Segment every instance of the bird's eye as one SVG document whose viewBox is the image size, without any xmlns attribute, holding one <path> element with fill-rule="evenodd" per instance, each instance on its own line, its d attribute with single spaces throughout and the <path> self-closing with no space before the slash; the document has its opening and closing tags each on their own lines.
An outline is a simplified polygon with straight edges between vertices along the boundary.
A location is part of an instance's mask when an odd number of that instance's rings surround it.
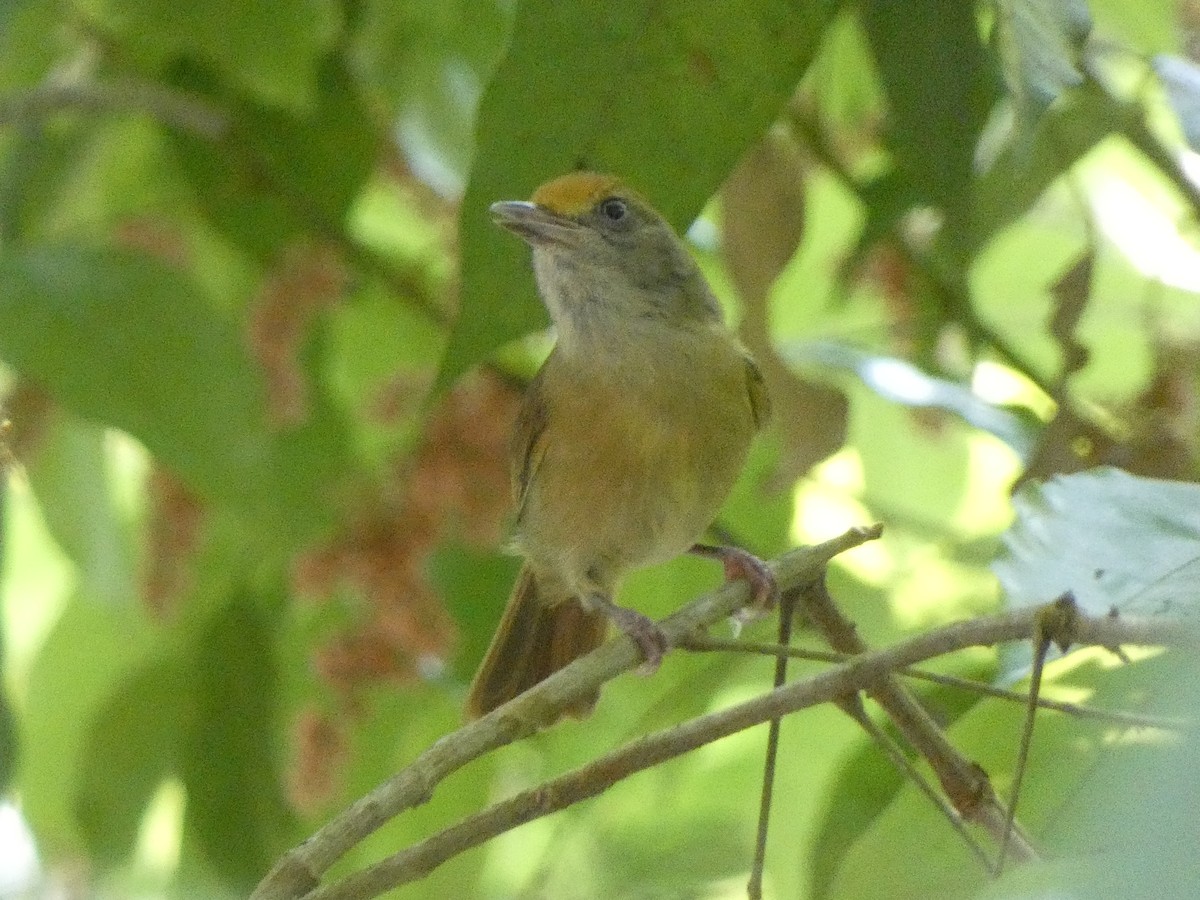
<svg viewBox="0 0 1200 900">
<path fill-rule="evenodd" d="M 628 214 L 628 209 L 627 205 L 623 200 L 614 197 L 604 200 L 600 205 L 599 209 L 603 216 L 611 222 L 619 222 L 625 219 Z"/>
</svg>

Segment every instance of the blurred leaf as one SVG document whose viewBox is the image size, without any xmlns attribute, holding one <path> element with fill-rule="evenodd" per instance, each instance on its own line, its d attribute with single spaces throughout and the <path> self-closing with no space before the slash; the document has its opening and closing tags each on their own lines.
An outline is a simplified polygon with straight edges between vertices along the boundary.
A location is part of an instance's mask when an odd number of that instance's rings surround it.
<svg viewBox="0 0 1200 900">
<path fill-rule="evenodd" d="M 1189 29 L 1186 23 L 1190 3 L 1181 4 L 1177 0 L 1088 0 L 1091 11 L 1103 33 L 1116 35 L 1119 40 L 1146 55 L 1165 52 L 1177 52 L 1183 48 L 1185 34 Z"/>
<path fill-rule="evenodd" d="M 36 456 L 25 469 L 51 534 L 75 565 L 82 583 L 82 590 L 89 599 L 112 603 L 131 604 L 135 602 L 133 549 L 128 527 L 115 508 L 106 452 L 103 427 L 60 412 L 38 438 Z"/>
<path fill-rule="evenodd" d="M 383 101 L 398 121 L 396 131 L 409 165 L 425 182 L 434 186 L 443 196 L 459 196 L 465 183 L 473 154 L 475 115 L 481 93 L 507 41 L 515 4 L 501 0 L 445 0 L 436 4 L 417 0 L 368 0 L 354 41 L 369 77 L 369 83 L 383 94 Z"/>
<path fill-rule="evenodd" d="M 184 4 L 168 0 L 77 0 L 76 5 L 104 29 L 137 53 L 157 62 L 178 56 L 214 65 L 228 80 L 266 104 L 300 109 L 314 103 L 316 72 L 320 58 L 335 44 L 341 29 L 340 9 L 335 0 L 279 0 L 270 4 L 243 3 L 236 0 L 190 0 Z"/>
<path fill-rule="evenodd" d="M 1007 605 L 1019 607 L 1046 603 L 1070 591 L 1082 609 L 1092 615 L 1107 615 L 1113 610 L 1133 616 L 1200 616 L 1200 601 L 1195 592 L 1196 579 L 1200 576 L 1200 485 L 1143 479 L 1117 469 L 1101 468 L 1084 473 L 1060 476 L 1040 485 L 1026 485 L 1014 499 L 1016 521 L 1003 538 L 1004 554 L 992 567 L 1005 592 Z M 1029 646 L 1021 645 L 1004 649 L 1001 681 L 1011 681 L 1024 675 L 1031 661 Z"/>
<path fill-rule="evenodd" d="M 341 231 L 346 214 L 374 167 L 380 145 L 379 134 L 355 82 L 339 59 L 324 61 L 314 73 L 314 101 L 304 110 L 279 110 L 257 103 L 216 84 L 202 72 L 190 70 L 177 74 L 179 85 L 214 95 L 234 110 L 235 129 L 218 144 L 193 135 L 176 133 L 171 135 L 198 201 L 218 227 L 240 247 L 267 262 L 299 231 L 306 230 L 325 236 Z"/>
<path fill-rule="evenodd" d="M 430 575 L 462 634 L 455 670 L 465 680 L 471 677 L 475 668 L 481 660 L 495 631 L 517 575 L 520 564 L 515 557 L 484 553 L 452 544 L 438 549 L 430 562 Z"/>
<path fill-rule="evenodd" d="M 232 324 L 215 314 L 180 273 L 137 255 L 79 246 L 46 245 L 0 255 L 0 355 L 15 368 L 44 385 L 59 400 L 83 416 L 128 430 L 205 496 L 229 505 L 271 527 L 271 535 L 280 541 L 299 540 L 321 528 L 327 515 L 331 477 L 344 465 L 340 425 L 327 410 L 299 429 L 277 434 L 267 429 L 262 383 L 242 347 L 242 338 Z"/>
<path fill-rule="evenodd" d="M 5 0 L 0 6 L 0 88 L 4 89 L 35 84 L 44 76 L 62 52 L 64 42 L 55 39 L 63 14 L 62 4 L 55 0 Z"/>
<path fill-rule="evenodd" d="M 98 711 L 90 730 L 81 765 L 79 789 L 74 802 L 79 824 L 95 860 L 111 865 L 124 859 L 134 847 L 145 810 L 161 779 L 171 771 L 191 697 L 184 674 L 172 663 L 157 661 L 129 673 L 114 690 L 105 707 Z"/>
<path fill-rule="evenodd" d="M 868 0 L 862 10 L 863 24 L 886 96 L 887 106 L 886 138 L 898 171 L 924 202 L 951 211 L 965 202 L 972 176 L 975 145 L 997 95 L 996 77 L 981 42 L 975 5 L 967 3 L 946 4 L 940 0 L 912 0 L 902 3 L 886 0 Z"/>
<path fill-rule="evenodd" d="M 1193 151 L 1200 149 L 1200 66 L 1185 58 L 1163 54 L 1155 57 L 1153 61 L 1154 70 L 1164 85 L 1168 99 L 1179 120 L 1186 140 Z"/>
<path fill-rule="evenodd" d="M 0 681 L 0 796 L 6 795 L 15 776 L 19 747 L 17 726 L 6 681 Z M 5 575 L 8 544 L 6 539 L 9 525 L 8 506 L 9 499 L 7 471 L 4 462 L 0 461 L 0 579 Z M 8 635 L 5 627 L 0 624 L 0 673 L 5 670 Z M 4 443 L 3 435 L 0 435 L 0 457 L 7 448 Z"/>
<path fill-rule="evenodd" d="M 1065 385 L 1069 377 L 1087 364 L 1088 351 L 1076 336 L 1076 331 L 1091 296 L 1095 258 L 1094 250 L 1088 248 L 1075 262 L 1051 287 L 1051 294 L 1055 302 L 1054 312 L 1050 321 L 1050 333 L 1056 340 L 1062 352 L 1063 363 L 1058 376 L 1059 383 Z"/>
<path fill-rule="evenodd" d="M 1086 0 L 995 0 L 997 16 L 994 37 L 1006 85 L 1017 111 L 1019 129 L 1027 133 L 1050 105 L 1066 90 L 1081 85 L 1084 79 L 1079 67 L 1079 56 L 1093 26 Z"/>
<path fill-rule="evenodd" d="M 463 285 L 459 317 L 438 380 L 443 388 L 502 344 L 547 323 L 529 278 L 528 251 L 488 222 L 485 209 L 494 201 L 527 197 L 540 182 L 579 167 L 617 172 L 644 193 L 677 229 L 690 222 L 749 145 L 776 116 L 815 53 L 839 0 L 720 2 L 698 5 L 679 0 L 644 0 L 614 5 L 561 4 L 548 0 L 523 0 L 517 11 L 512 41 L 484 96 L 479 113 L 476 158 L 487 162 L 474 168 L 461 211 Z"/>
<path fill-rule="evenodd" d="M 1002 440 L 1022 458 L 1029 458 L 1037 436 L 1034 425 L 1018 413 L 981 400 L 968 385 L 930 375 L 906 360 L 867 353 L 847 345 L 828 342 L 813 342 L 806 344 L 793 344 L 785 349 L 785 356 L 796 364 L 818 365 L 830 369 L 853 372 L 863 384 L 880 397 L 906 407 L 942 409 L 955 414 L 965 422 Z"/>
<path fill-rule="evenodd" d="M 891 900 L 898 897 L 934 897 L 944 900 L 975 897 L 989 880 L 956 833 L 922 793 L 908 783 L 845 856 L 829 896 L 871 900 Z M 1057 837 L 1058 829 L 1076 817 L 1080 808 L 1106 807 L 1108 764 L 1123 757 L 1135 765 L 1144 765 L 1160 753 L 1154 742 L 1136 738 L 1140 729 L 1116 729 L 1109 723 L 1042 711 L 1037 718 L 1017 817 L 1036 839 L 1047 844 L 1047 856 L 1064 850 Z M 947 736 L 959 751 L 988 771 L 998 795 L 1006 798 L 1026 712 L 1023 705 L 984 699 L 948 729 Z M 1089 692 L 1088 704 L 1103 709 L 1144 709 L 1147 686 L 1164 688 L 1162 659 L 1146 660 L 1131 666 L 1102 665 L 1095 660 L 1061 673 L 1049 669 L 1044 689 L 1047 696 L 1056 696 L 1055 687 L 1061 685 L 1063 699 Z M 1069 849 L 1091 859 L 1114 848 L 1084 840 Z M 1111 823 L 1122 814 L 1108 806 L 1101 815 Z"/>
<path fill-rule="evenodd" d="M 1086 82 L 1083 86 L 1070 92 L 1041 116 L 1027 147 L 1011 140 L 975 183 L 970 214 L 970 227 L 963 228 L 950 236 L 962 246 L 963 258 L 969 258 L 1004 228 L 1019 219 L 1050 185 L 1104 138 L 1124 127 L 1131 114 L 1130 108 L 1092 82 Z"/>
<path fill-rule="evenodd" d="M 195 676 L 196 708 L 192 729 L 181 749 L 181 771 L 188 795 L 185 826 L 190 840 L 194 840 L 228 885 L 239 892 L 251 888 L 285 849 L 295 830 L 282 794 L 277 735 L 281 725 L 278 704 L 279 679 L 272 640 L 272 622 L 256 605 L 262 598 L 240 593 L 207 623 L 196 637 L 191 664 Z"/>
<path fill-rule="evenodd" d="M 155 638 L 137 607 L 96 604 L 83 597 L 70 601 L 39 653 L 29 674 L 27 702 L 23 718 L 23 759 L 19 775 L 23 810 L 43 847 L 54 848 L 56 853 L 83 850 L 84 836 L 79 830 L 79 804 L 84 792 L 94 731 L 104 710 L 112 705 L 116 691 L 154 653 Z"/>
<path fill-rule="evenodd" d="M 1200 804 L 1200 781 L 1190 775 L 1200 770 L 1200 734 L 1191 726 L 1172 739 L 1112 741 L 1088 781 L 1091 789 L 1073 796 L 1064 816 L 1055 823 L 1051 846 L 1054 854 L 1046 861 L 1013 868 L 980 896 L 997 900 L 1050 896 L 1091 900 L 1182 900 L 1192 897 L 1200 880 L 1200 858 L 1193 849 L 1200 844 L 1200 820 L 1195 813 Z M 1195 655 L 1182 652 L 1136 667 L 1150 670 L 1143 684 L 1155 712 L 1187 719 L 1193 715 L 1200 674 Z"/>
<path fill-rule="evenodd" d="M 801 377 L 780 357 L 771 333 L 770 290 L 801 244 L 806 209 L 801 156 L 789 133 L 773 130 L 746 154 L 722 187 L 722 253 L 743 304 L 743 318 L 738 332 L 760 367 L 771 399 L 771 430 L 781 435 L 783 447 L 779 470 L 769 477 L 770 489 L 783 491 L 811 467 L 838 449 L 844 441 L 848 404 L 840 389 Z"/>
</svg>

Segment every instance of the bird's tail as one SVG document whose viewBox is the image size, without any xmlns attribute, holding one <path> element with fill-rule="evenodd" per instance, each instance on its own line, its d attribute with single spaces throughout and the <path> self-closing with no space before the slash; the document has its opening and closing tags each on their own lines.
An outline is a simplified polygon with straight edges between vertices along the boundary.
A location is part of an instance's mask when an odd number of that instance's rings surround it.
<svg viewBox="0 0 1200 900">
<path fill-rule="evenodd" d="M 465 708 L 465 717 L 470 720 L 484 715 L 543 680 L 561 668 L 599 646 L 607 635 L 607 618 L 603 613 L 586 610 L 577 599 L 538 578 L 527 564 L 521 569 L 501 621 L 471 685 Z M 597 691 L 562 711 L 566 715 L 584 717 L 590 713 L 598 699 Z"/>
</svg>

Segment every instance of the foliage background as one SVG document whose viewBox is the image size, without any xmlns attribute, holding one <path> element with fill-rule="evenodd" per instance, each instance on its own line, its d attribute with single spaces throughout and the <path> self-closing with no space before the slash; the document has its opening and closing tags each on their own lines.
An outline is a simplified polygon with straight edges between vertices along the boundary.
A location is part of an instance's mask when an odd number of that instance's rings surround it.
<svg viewBox="0 0 1200 900">
<path fill-rule="evenodd" d="M 621 172 L 683 229 L 720 295 L 769 377 L 778 417 L 722 515 L 719 528 L 764 556 L 878 518 L 886 537 L 852 554 L 831 575 L 836 594 L 874 644 L 1003 604 L 992 572 L 1015 483 L 1103 463 L 1162 478 L 1195 480 L 1198 340 L 1195 156 L 1200 10 L 1191 0 L 999 0 L 977 3 L 804 0 L 626 0 L 616 3 L 281 0 L 275 3 L 10 0 L 0 6 L 0 354 L 11 463 L 4 488 L 0 785 L 12 802 L 0 816 L 0 890 L 115 896 L 243 895 L 282 851 L 456 725 L 464 687 L 497 619 L 517 564 L 500 552 L 509 495 L 503 452 L 521 388 L 548 346 L 523 247 L 488 224 L 485 206 L 580 165 Z M 763 738 L 754 732 L 731 738 L 452 861 L 403 897 L 737 897 L 751 853 Z M 787 721 L 767 880 L 775 897 L 995 896 L 951 833 L 832 707 Z M 490 756 L 441 786 L 432 802 L 382 829 L 345 866 L 354 867 L 637 734 L 766 688 L 768 660 L 673 655 L 656 677 L 614 682 L 595 716 Z M 1154 743 L 1091 722 L 1042 718 L 1022 814 L 1050 848 L 1087 855 L 1120 816 L 1102 790 L 1113 770 L 1169 771 Z M 1156 657 L 1125 668 L 1082 653 L 1057 665 L 1052 690 L 1128 710 L 1175 702 L 1166 685 L 1195 677 Z M 929 698 L 957 741 L 1004 786 L 1016 749 L 1021 711 L 940 689 Z M 631 578 L 623 599 L 660 616 L 715 581 L 710 566 L 683 560 Z M 996 653 L 981 651 L 945 661 L 946 670 L 989 680 L 1000 671 Z M 1060 863 L 1031 878 L 1080 885 L 1080 872 Z"/>
</svg>

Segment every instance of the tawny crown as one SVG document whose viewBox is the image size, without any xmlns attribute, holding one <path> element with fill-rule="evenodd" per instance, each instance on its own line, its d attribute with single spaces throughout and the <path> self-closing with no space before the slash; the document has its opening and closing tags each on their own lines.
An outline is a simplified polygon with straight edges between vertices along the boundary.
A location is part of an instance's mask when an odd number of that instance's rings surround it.
<svg viewBox="0 0 1200 900">
<path fill-rule="evenodd" d="M 590 172 L 574 172 L 553 179 L 543 184 L 534 192 L 531 201 L 535 204 L 560 215 L 569 216 L 579 216 L 590 210 L 600 201 L 615 194 L 628 194 L 629 192 L 615 176 Z"/>
</svg>

